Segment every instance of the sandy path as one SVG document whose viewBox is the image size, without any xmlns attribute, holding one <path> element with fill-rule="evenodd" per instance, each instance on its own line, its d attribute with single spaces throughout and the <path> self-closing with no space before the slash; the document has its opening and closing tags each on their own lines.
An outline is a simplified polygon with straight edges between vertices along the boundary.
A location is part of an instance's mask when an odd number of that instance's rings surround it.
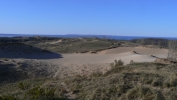
<svg viewBox="0 0 177 100">
<path fill-rule="evenodd" d="M 62 42 L 62 39 L 57 41 L 51 42 L 47 42 L 50 44 L 54 44 Z"/>
</svg>

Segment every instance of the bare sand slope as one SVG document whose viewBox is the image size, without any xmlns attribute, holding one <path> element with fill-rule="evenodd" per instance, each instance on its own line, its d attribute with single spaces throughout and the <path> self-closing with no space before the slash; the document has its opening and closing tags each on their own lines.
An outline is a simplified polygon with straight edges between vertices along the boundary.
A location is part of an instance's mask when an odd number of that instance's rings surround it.
<svg viewBox="0 0 177 100">
<path fill-rule="evenodd" d="M 55 64 L 60 64 L 64 65 L 71 64 L 95 64 L 110 63 L 114 61 L 116 58 L 117 60 L 120 59 L 122 60 L 126 63 L 124 64 L 128 64 L 131 60 L 133 60 L 137 62 L 150 62 L 155 60 L 155 58 L 150 56 L 151 55 L 142 55 L 131 52 L 124 52 L 126 53 L 114 54 L 62 54 L 63 58 L 57 59 L 48 59 L 45 61 Z"/>
<path fill-rule="evenodd" d="M 21 72 L 27 72 L 28 76 L 32 77 L 36 77 L 41 76 L 48 77 L 63 78 L 78 75 L 89 75 L 95 72 L 97 73 L 99 72 L 104 73 L 111 68 L 110 63 L 114 62 L 115 59 L 119 60 L 120 58 L 125 64 L 129 64 L 132 59 L 135 62 L 153 62 L 156 58 L 150 55 L 155 55 L 159 57 L 165 57 L 167 54 L 167 50 L 163 49 L 152 49 L 139 47 L 133 48 L 128 47 L 124 47 L 120 48 L 117 48 L 100 52 L 97 54 L 61 54 L 62 57 L 51 57 L 47 55 L 51 55 L 43 53 L 42 56 L 48 56 L 48 58 L 43 59 L 38 58 L 40 57 L 36 57 L 38 55 L 30 55 L 35 57 L 30 57 L 31 59 L 21 57 L 17 58 L 12 58 L 12 60 L 6 61 L 4 59 L 3 63 L 11 62 L 18 68 L 14 67 L 17 70 L 21 70 Z M 53 56 L 52 53 L 51 56 Z"/>
<path fill-rule="evenodd" d="M 139 47 L 121 47 L 119 48 L 118 48 L 102 51 L 97 54 L 62 54 L 62 57 L 64 58 L 56 59 L 49 59 L 45 60 L 55 64 L 91 64 L 106 63 L 110 63 L 114 61 L 115 59 L 119 59 L 123 60 L 127 65 L 131 60 L 138 62 L 150 62 L 155 60 L 155 57 L 150 56 L 152 55 L 163 58 L 167 57 L 168 50 L 164 49 L 155 49 Z"/>
<path fill-rule="evenodd" d="M 54 59 L 43 59 L 42 61 L 48 62 L 58 66 L 59 68 L 53 77 L 63 77 L 76 75 L 80 75 L 80 74 L 84 75 L 88 75 L 94 72 L 99 72 L 97 71 L 104 73 L 111 68 L 110 63 L 112 63 L 115 59 L 119 60 L 120 58 L 125 64 L 129 64 L 132 59 L 135 62 L 152 62 L 157 58 L 150 56 L 153 55 L 154 55 L 158 57 L 166 57 L 167 53 L 167 50 L 163 49 L 154 49 L 139 47 L 134 48 L 132 47 L 120 47 L 122 48 L 118 48 L 104 51 L 100 52 L 97 54 L 62 54 L 62 57 L 64 58 Z M 138 53 L 135 53 L 136 51 Z M 134 50 L 135 52 L 133 52 Z"/>
<path fill-rule="evenodd" d="M 117 54 L 122 53 L 135 51 L 140 54 L 145 55 L 153 55 L 159 57 L 166 58 L 167 56 L 168 50 L 166 49 L 150 48 L 140 47 L 118 47 L 120 48 L 116 48 L 107 50 L 105 50 L 97 53 L 100 54 Z"/>
<path fill-rule="evenodd" d="M 95 72 L 100 72 L 104 73 L 111 68 L 110 63 L 112 63 L 116 58 L 117 60 L 119 59 L 123 60 L 126 63 L 124 64 L 129 64 L 131 60 L 135 61 L 136 62 L 153 62 L 156 58 L 150 56 L 144 55 L 134 54 L 136 53 L 130 52 L 126 52 L 128 53 L 114 54 L 67 54 L 61 55 L 64 57 L 60 59 L 56 59 L 46 60 L 46 61 L 59 66 L 59 70 L 55 73 L 54 77 L 63 77 L 77 75 L 89 75 Z"/>
</svg>

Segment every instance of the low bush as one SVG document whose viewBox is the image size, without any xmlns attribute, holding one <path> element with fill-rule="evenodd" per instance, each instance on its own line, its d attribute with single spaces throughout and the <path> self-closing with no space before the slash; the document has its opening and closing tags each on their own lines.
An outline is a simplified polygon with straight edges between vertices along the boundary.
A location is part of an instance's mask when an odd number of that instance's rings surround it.
<svg viewBox="0 0 177 100">
<path fill-rule="evenodd" d="M 18 100 L 15 96 L 11 95 L 2 95 L 4 96 L 0 96 L 0 100 Z"/>
<path fill-rule="evenodd" d="M 18 84 L 18 86 L 21 90 L 25 90 L 29 88 L 29 84 L 21 82 Z"/>
<path fill-rule="evenodd" d="M 40 100 L 38 99 L 43 100 L 52 100 L 56 98 L 55 93 L 55 89 L 44 88 L 37 87 L 30 89 L 25 95 L 25 99 L 34 100 Z"/>
<path fill-rule="evenodd" d="M 112 68 L 114 68 L 119 67 L 124 65 L 124 62 L 120 59 L 121 60 L 116 60 L 112 63 L 110 64 Z"/>
</svg>

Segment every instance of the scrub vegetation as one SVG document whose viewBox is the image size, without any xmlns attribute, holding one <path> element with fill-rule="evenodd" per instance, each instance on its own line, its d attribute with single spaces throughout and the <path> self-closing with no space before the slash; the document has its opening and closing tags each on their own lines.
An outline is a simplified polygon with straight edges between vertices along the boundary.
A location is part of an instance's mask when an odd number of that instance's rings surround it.
<svg viewBox="0 0 177 100">
<path fill-rule="evenodd" d="M 177 98 L 176 91 L 177 93 L 177 66 L 175 65 L 155 63 L 134 63 L 127 65 L 122 65 L 114 67 L 104 74 L 99 74 L 97 75 L 93 74 L 89 76 L 81 76 L 79 75 L 72 77 L 64 79 L 58 79 L 52 78 L 48 79 L 46 78 L 26 79 L 22 81 L 13 83 L 4 84 L 0 86 L 1 94 L 0 99 L 3 100 L 59 100 L 72 99 L 72 98 L 80 100 L 139 100 L 137 99 L 144 100 L 176 100 Z"/>
</svg>

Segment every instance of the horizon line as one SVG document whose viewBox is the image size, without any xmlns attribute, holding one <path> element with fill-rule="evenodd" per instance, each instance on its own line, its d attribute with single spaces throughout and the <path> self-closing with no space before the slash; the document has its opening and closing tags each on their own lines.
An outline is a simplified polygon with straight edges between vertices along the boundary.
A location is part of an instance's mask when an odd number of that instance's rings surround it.
<svg viewBox="0 0 177 100">
<path fill-rule="evenodd" d="M 79 35 L 88 36 L 86 35 L 93 36 L 115 36 L 128 37 L 147 37 L 152 38 L 150 37 L 154 38 L 152 37 L 161 38 L 177 38 L 177 37 L 170 37 L 160 36 L 162 37 L 156 36 L 134 36 L 128 35 L 130 36 L 124 35 L 111 35 L 97 34 L 99 35 L 91 34 L 49 34 L 51 35 L 47 34 L 23 34 L 9 33 L 0 33 L 1 36 L 2 34 L 5 35 L 36 35 L 34 36 L 41 35 L 48 36 L 52 35 L 50 36 L 59 35 L 64 35 L 62 36 L 67 35 Z"/>
</svg>

